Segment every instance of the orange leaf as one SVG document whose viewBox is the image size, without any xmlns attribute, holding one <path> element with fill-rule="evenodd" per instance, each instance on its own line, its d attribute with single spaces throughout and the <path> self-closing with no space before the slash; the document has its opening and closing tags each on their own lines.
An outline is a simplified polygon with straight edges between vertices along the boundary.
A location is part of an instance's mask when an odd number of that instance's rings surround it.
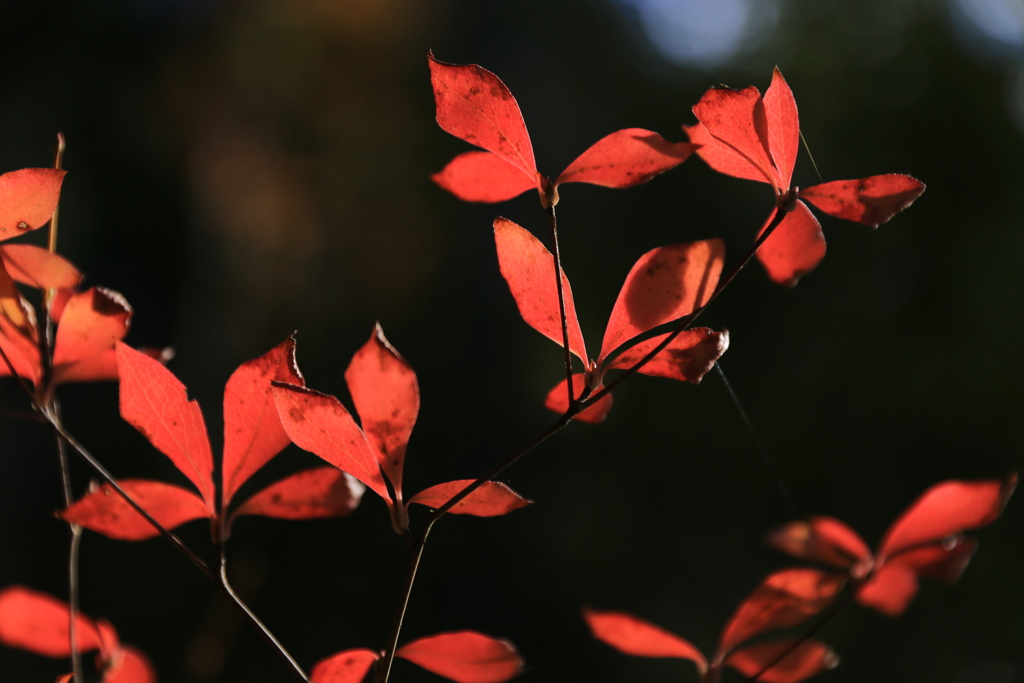
<svg viewBox="0 0 1024 683">
<path fill-rule="evenodd" d="M 46 168 L 30 168 L 6 173 L 0 175 L 0 241 L 12 238 L 45 225 L 50 219 L 56 208 L 65 171 Z"/>
<path fill-rule="evenodd" d="M 0 247 L 0 252 L 7 270 L 14 280 L 35 288 L 44 289 L 73 288 L 81 282 L 83 276 L 71 262 L 38 246 L 27 244 L 13 244 Z"/>
<path fill-rule="evenodd" d="M 95 287 L 74 295 L 66 303 L 56 332 L 53 357 L 55 382 L 118 379 L 116 355 L 112 354 L 115 342 L 119 341 L 127 334 L 132 314 L 132 308 L 119 293 L 107 289 Z"/>
</svg>

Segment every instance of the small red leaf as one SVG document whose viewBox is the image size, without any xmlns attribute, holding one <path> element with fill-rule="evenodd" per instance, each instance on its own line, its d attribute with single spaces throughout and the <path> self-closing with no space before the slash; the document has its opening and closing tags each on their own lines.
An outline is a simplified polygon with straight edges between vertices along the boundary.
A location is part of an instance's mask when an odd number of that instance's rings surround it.
<svg viewBox="0 0 1024 683">
<path fill-rule="evenodd" d="M 841 219 L 862 223 L 874 229 L 908 207 L 924 192 L 926 186 L 912 176 L 900 174 L 886 174 L 855 180 L 836 181 L 813 186 L 800 191 L 799 196 L 826 213 Z"/>
<path fill-rule="evenodd" d="M 948 584 L 953 584 L 959 579 L 980 545 L 976 539 L 954 536 L 946 539 L 940 544 L 929 545 L 905 551 L 890 559 L 886 566 L 897 565 L 911 568 L 918 577 L 933 579 Z"/>
<path fill-rule="evenodd" d="M 155 668 L 147 656 L 141 651 L 129 645 L 125 645 L 115 650 L 112 656 L 105 665 L 104 673 L 101 683 L 156 683 L 157 679 Z"/>
<path fill-rule="evenodd" d="M 531 142 L 519 107 L 509 90 L 496 75 L 477 65 L 460 65 L 444 63 L 429 55 L 428 59 L 435 98 L 438 123 L 443 130 L 472 144 L 494 153 L 509 162 L 531 178 L 538 178 Z"/>
<path fill-rule="evenodd" d="M 366 675 L 370 668 L 380 657 L 380 653 L 367 649 L 350 649 L 335 654 L 317 663 L 312 670 L 310 676 L 310 683 L 360 683 Z"/>
<path fill-rule="evenodd" d="M 601 139 L 570 164 L 556 180 L 555 185 L 570 182 L 580 182 L 615 188 L 625 188 L 645 183 L 655 176 L 671 169 L 686 160 L 695 149 L 691 143 L 671 143 L 655 132 L 637 128 L 632 128 L 615 132 Z"/>
<path fill-rule="evenodd" d="M 768 183 L 766 176 L 746 158 L 730 146 L 722 142 L 710 134 L 701 122 L 690 126 L 683 126 L 683 130 L 688 136 L 691 142 L 698 147 L 697 154 L 712 170 L 735 177 Z"/>
<path fill-rule="evenodd" d="M 832 648 L 825 644 L 814 640 L 808 640 L 796 645 L 796 641 L 786 640 L 740 648 L 727 657 L 724 664 L 739 671 L 742 675 L 749 678 L 757 674 L 788 650 L 795 648 L 776 664 L 759 676 L 758 680 L 768 683 L 797 683 L 838 665 L 839 659 Z"/>
<path fill-rule="evenodd" d="M 720 641 L 719 654 L 725 654 L 752 637 L 766 631 L 785 628 L 797 625 L 817 614 L 833 602 L 845 581 L 845 576 L 806 568 L 795 568 L 776 572 L 768 576 L 738 607 L 724 629 Z"/>
<path fill-rule="evenodd" d="M 387 501 L 391 501 L 376 458 L 363 433 L 337 398 L 302 387 L 292 385 L 274 384 L 273 392 L 282 424 L 289 437 L 299 447 L 317 455 L 336 467 L 351 474 Z"/>
<path fill-rule="evenodd" d="M 780 189 L 784 191 L 789 190 L 800 143 L 798 112 L 794 97 L 780 70 L 776 67 L 773 73 L 773 79 L 763 98 L 763 102 L 767 126 L 767 141 L 770 154 L 780 178 Z"/>
<path fill-rule="evenodd" d="M 24 299 L 0 260 L 0 344 L 17 375 L 28 379 L 34 383 L 38 382 L 41 374 L 39 348 L 36 336 L 36 321 L 33 307 Z M 7 362 L 0 362 L 0 377 L 11 374 Z"/>
<path fill-rule="evenodd" d="M 706 373 L 710 371 L 729 346 L 729 335 L 727 331 L 719 332 L 703 327 L 683 331 L 665 348 L 637 371 L 646 375 L 666 378 L 698 384 Z M 638 362 L 664 340 L 669 333 L 665 333 L 639 343 L 625 351 L 608 364 L 608 369 L 617 368 L 628 368 Z"/>
<path fill-rule="evenodd" d="M 702 653 L 688 641 L 662 628 L 624 612 L 610 611 L 599 611 L 583 608 L 583 616 L 595 638 L 626 654 L 647 657 L 671 657 L 689 659 L 695 663 L 701 676 L 707 671 L 707 662 Z"/>
<path fill-rule="evenodd" d="M 902 614 L 918 591 L 918 582 L 917 575 L 913 568 L 896 563 L 890 563 L 873 572 L 869 580 L 857 588 L 854 598 L 863 606 L 871 608 L 887 616 L 894 618 Z"/>
<path fill-rule="evenodd" d="M 406 360 L 390 345 L 378 323 L 367 342 L 355 353 L 345 373 L 346 383 L 360 419 L 365 436 L 380 466 L 390 482 L 397 498 L 396 505 L 402 506 L 402 478 L 406 448 L 417 418 L 420 404 L 419 388 L 415 373 Z"/>
<path fill-rule="evenodd" d="M 282 427 L 275 402 L 271 392 L 271 382 L 275 380 L 290 384 L 303 385 L 304 381 L 295 363 L 295 339 L 289 338 L 265 354 L 242 365 L 233 373 L 226 384 L 224 396 L 224 445 L 222 466 L 223 488 L 222 509 L 226 509 L 238 488 L 251 476 L 291 442 Z"/>
<path fill-rule="evenodd" d="M 454 514 L 466 514 L 483 517 L 500 516 L 534 503 L 523 497 L 501 482 L 487 481 L 449 511 Z M 436 509 L 441 507 L 454 496 L 471 484 L 475 480 L 467 479 L 447 482 L 430 487 L 418 493 L 409 500 L 409 504 L 417 503 Z"/>
<path fill-rule="evenodd" d="M 873 561 L 870 550 L 858 534 L 840 520 L 825 516 L 814 516 L 805 521 L 794 521 L 771 530 L 766 537 L 767 543 L 777 549 L 798 558 L 822 563 L 843 569 L 848 569 L 859 563 L 866 565 Z"/>
<path fill-rule="evenodd" d="M 104 483 L 99 489 L 84 496 L 59 514 L 63 519 L 114 539 L 136 541 L 155 537 L 160 533 L 108 484 Z M 147 480 L 125 479 L 118 482 L 122 489 L 163 527 L 168 530 L 190 521 L 211 516 L 203 500 L 187 489 L 162 482 Z"/>
<path fill-rule="evenodd" d="M 75 675 L 74 673 L 71 673 L 58 676 L 55 683 L 71 683 L 73 680 Z"/>
<path fill-rule="evenodd" d="M 133 309 L 119 293 L 103 288 L 96 287 L 74 295 L 66 303 L 55 336 L 53 361 L 55 382 L 105 380 L 118 378 L 114 345 L 127 334 Z"/>
<path fill-rule="evenodd" d="M 0 251 L 7 271 L 15 281 L 40 289 L 68 289 L 77 286 L 81 281 L 83 276 L 71 262 L 56 254 L 50 252 L 44 248 L 28 244 L 13 244 L 0 247 Z"/>
<path fill-rule="evenodd" d="M 607 356 L 617 347 L 636 336 L 661 324 L 683 317 L 707 302 L 716 287 L 724 262 L 724 244 L 720 238 L 695 242 L 677 244 L 656 248 L 641 256 L 630 271 L 616 301 L 606 329 L 599 361 Z"/>
<path fill-rule="evenodd" d="M 772 281 L 787 287 L 793 287 L 802 276 L 814 269 L 825 256 L 826 246 L 820 225 L 804 204 L 798 200 L 795 209 L 787 214 L 773 232 L 758 249 L 757 256 Z M 774 211 L 757 235 L 761 235 L 775 217 Z"/>
<path fill-rule="evenodd" d="M 499 264 L 502 275 L 507 282 L 522 317 L 533 328 L 559 345 L 563 342 L 557 291 L 555 284 L 555 266 L 554 257 L 542 243 L 528 231 L 508 219 L 500 217 L 494 220 L 494 230 Z M 573 353 L 586 362 L 587 358 L 582 334 L 576 313 L 569 281 L 563 269 L 562 280 L 570 349 Z"/>
<path fill-rule="evenodd" d="M 56 208 L 65 171 L 56 169 L 40 168 L 31 168 L 0 174 L 0 241 L 16 237 L 30 230 L 37 229 L 48 222 Z"/>
<path fill-rule="evenodd" d="M 53 658 L 62 658 L 70 656 L 71 650 L 69 643 L 69 608 L 66 603 L 49 595 L 19 586 L 11 586 L 0 591 L 0 642 L 7 646 L 22 649 Z M 79 612 L 76 621 L 77 644 L 79 651 L 84 652 L 100 648 L 100 641 L 98 631 L 93 621 Z"/>
<path fill-rule="evenodd" d="M 536 176 L 526 175 L 519 167 L 509 163 L 506 159 L 491 152 L 472 151 L 458 155 L 439 172 L 430 176 L 439 186 L 465 201 L 491 203 L 506 201 L 538 186 Z"/>
<path fill-rule="evenodd" d="M 414 663 L 434 673 L 460 683 L 500 683 L 516 676 L 521 672 L 523 665 L 522 659 L 511 642 L 473 631 L 467 630 L 439 634 L 412 641 L 397 650 L 396 655 Z"/>
<path fill-rule="evenodd" d="M 586 423 L 595 424 L 602 422 L 611 408 L 613 401 L 610 392 L 575 416 L 574 420 Z M 544 405 L 548 409 L 563 415 L 568 409 L 568 403 L 567 380 L 563 380 L 547 394 Z M 577 373 L 573 375 L 574 398 L 579 398 L 585 385 L 583 373 Z M 603 387 L 599 386 L 591 393 L 595 393 Z"/>
<path fill-rule="evenodd" d="M 948 536 L 989 524 L 998 518 L 1018 482 L 1015 474 L 1005 481 L 992 480 L 984 481 L 947 481 L 933 486 L 923 493 L 890 527 L 881 543 L 877 554 L 879 563 L 896 554 L 914 547 L 939 541 Z"/>
<path fill-rule="evenodd" d="M 249 498 L 233 513 L 232 518 L 244 515 L 258 515 L 282 519 L 297 520 L 348 516 L 359 505 L 365 486 L 349 474 L 334 467 L 321 467 L 298 472 L 275 483 Z"/>
<path fill-rule="evenodd" d="M 188 399 L 184 385 L 158 361 L 117 341 L 117 354 L 120 379 L 120 408 L 122 417 L 144 435 L 154 447 L 169 457 L 178 469 L 197 486 L 210 511 L 214 513 L 214 493 L 212 477 L 213 461 L 204 421 L 198 403 Z"/>
<path fill-rule="evenodd" d="M 704 126 L 709 134 L 730 147 L 760 172 L 764 179 L 777 189 L 782 189 L 779 175 L 769 157 L 765 108 L 758 89 L 752 86 L 739 90 L 727 88 L 713 88 L 708 90 L 697 104 L 693 106 L 693 113 Z"/>
</svg>

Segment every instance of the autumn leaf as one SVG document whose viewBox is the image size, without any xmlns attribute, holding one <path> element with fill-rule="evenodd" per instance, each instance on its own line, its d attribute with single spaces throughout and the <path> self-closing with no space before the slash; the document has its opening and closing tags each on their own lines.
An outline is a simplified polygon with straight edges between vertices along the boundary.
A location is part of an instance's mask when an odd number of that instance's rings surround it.
<svg viewBox="0 0 1024 683">
<path fill-rule="evenodd" d="M 65 171 L 56 169 L 40 168 L 31 168 L 0 174 L 0 241 L 7 240 L 43 226 L 50 220 L 56 208 Z"/>
<path fill-rule="evenodd" d="M 371 667 L 380 657 L 380 653 L 367 649 L 352 649 L 337 653 L 317 663 L 312 670 L 310 676 L 310 683 L 361 683 Z"/>
<path fill-rule="evenodd" d="M 523 661 L 512 643 L 506 640 L 467 630 L 439 634 L 415 640 L 399 648 L 395 654 L 434 673 L 460 683 L 500 683 L 516 676 L 522 671 Z"/>
</svg>

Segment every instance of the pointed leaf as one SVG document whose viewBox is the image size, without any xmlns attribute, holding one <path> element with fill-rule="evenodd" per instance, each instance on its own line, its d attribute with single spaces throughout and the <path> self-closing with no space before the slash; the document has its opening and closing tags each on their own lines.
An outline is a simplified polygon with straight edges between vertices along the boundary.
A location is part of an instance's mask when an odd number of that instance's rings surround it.
<svg viewBox="0 0 1024 683">
<path fill-rule="evenodd" d="M 574 417 L 574 420 L 586 423 L 595 424 L 602 422 L 611 408 L 613 402 L 612 395 L 609 393 Z M 547 409 L 563 415 L 568 409 L 567 380 L 563 380 L 547 394 L 544 405 Z M 583 373 L 575 373 L 573 377 L 574 398 L 579 398 L 585 385 Z M 590 393 L 595 393 L 603 387 L 598 386 Z"/>
<path fill-rule="evenodd" d="M 730 176 L 762 182 L 769 183 L 769 179 L 749 160 L 730 146 L 722 142 L 710 134 L 701 122 L 691 125 L 682 127 L 692 143 L 697 147 L 696 153 L 711 169 Z"/>
<path fill-rule="evenodd" d="M 103 288 L 94 287 L 71 297 L 66 304 L 55 336 L 53 361 L 55 369 L 90 360 L 114 348 L 114 344 L 126 335 L 133 309 L 119 293 Z M 117 379 L 117 373 L 101 379 Z"/>
<path fill-rule="evenodd" d="M 380 466 L 394 489 L 398 505 L 402 505 L 402 478 L 406 448 L 418 415 L 420 400 L 417 378 L 412 368 L 388 341 L 378 323 L 367 342 L 354 355 L 345 373 L 346 382 L 362 424 L 366 439 L 374 453 Z"/>
<path fill-rule="evenodd" d="M 800 139 L 798 113 L 795 98 L 777 66 L 773 73 L 772 83 L 764 94 L 763 102 L 767 125 L 767 141 L 770 154 L 780 178 L 780 190 L 789 191 L 792 175 L 799 149 Z"/>
<path fill-rule="evenodd" d="M 147 656 L 141 650 L 126 644 L 114 652 L 113 656 L 107 663 L 101 683 L 157 683 L 157 678 L 155 668 Z"/>
<path fill-rule="evenodd" d="M 130 505 L 108 484 L 103 483 L 99 489 L 84 496 L 58 515 L 66 521 L 77 524 L 113 539 L 135 541 L 156 537 L 160 532 Z M 194 493 L 184 488 L 158 481 L 131 479 L 123 479 L 118 482 L 122 489 L 163 527 L 169 530 L 190 521 L 212 516 L 203 500 Z"/>
<path fill-rule="evenodd" d="M 963 531 L 986 525 L 996 520 L 1000 515 L 1016 485 L 1016 474 L 1004 481 L 993 480 L 983 481 L 947 481 L 933 486 L 923 493 L 890 527 L 880 545 L 878 553 L 878 562 L 882 563 L 888 557 L 917 546 L 935 542 Z"/>
<path fill-rule="evenodd" d="M 887 174 L 856 180 L 836 181 L 813 186 L 800 191 L 799 195 L 824 212 L 841 219 L 857 222 L 876 228 L 911 205 L 925 191 L 926 185 L 909 175 L 897 174 Z"/>
<path fill-rule="evenodd" d="M 41 247 L 28 244 L 13 244 L 0 247 L 0 255 L 9 274 L 16 281 L 35 288 L 46 289 L 73 288 L 81 282 L 83 276 L 70 261 Z"/>
<path fill-rule="evenodd" d="M 226 384 L 224 398 L 224 446 L 222 467 L 223 487 L 222 509 L 226 510 L 234 494 L 245 481 L 290 443 L 288 436 L 281 425 L 275 401 L 271 393 L 271 382 L 275 380 L 290 384 L 303 385 L 304 381 L 295 362 L 295 339 L 289 338 L 265 354 L 242 365 L 233 373 Z"/>
<path fill-rule="evenodd" d="M 273 393 L 282 424 L 289 437 L 299 447 L 315 454 L 341 470 L 349 473 L 387 501 L 391 501 L 374 453 L 364 435 L 345 408 L 337 398 L 303 387 L 274 383 Z"/>
<path fill-rule="evenodd" d="M 21 295 L 14 282 L 0 262 L 0 344 L 18 376 L 28 379 L 35 384 L 39 381 L 41 373 L 39 350 L 36 334 L 36 321 L 34 309 Z M 0 376 L 10 376 L 10 369 L 6 362 L 0 361 Z"/>
<path fill-rule="evenodd" d="M 780 177 L 769 158 L 765 110 L 758 89 L 751 86 L 740 90 L 721 87 L 709 89 L 693 109 L 693 113 L 705 127 L 709 134 L 730 147 L 759 171 L 774 188 L 781 189 Z"/>
<path fill-rule="evenodd" d="M 538 179 L 532 146 L 523 118 L 517 103 L 508 89 L 496 75 L 477 65 L 460 65 L 444 63 L 429 55 L 428 59 L 436 105 L 437 121 L 443 130 L 472 144 L 494 153 L 518 168 L 530 178 Z"/>
<path fill-rule="evenodd" d="M 691 143 L 671 143 L 655 132 L 637 128 L 631 128 L 615 132 L 601 139 L 570 164 L 554 183 L 580 182 L 614 188 L 625 188 L 641 184 L 685 161 L 696 148 Z"/>
<path fill-rule="evenodd" d="M 694 662 L 701 677 L 707 670 L 707 662 L 702 653 L 688 641 L 662 628 L 624 612 L 612 611 L 600 611 L 584 608 L 583 617 L 595 638 L 626 654 L 647 657 L 671 657 L 688 659 Z"/>
<path fill-rule="evenodd" d="M 833 602 L 845 581 L 842 575 L 804 568 L 795 568 L 776 572 L 768 576 L 739 606 L 730 619 L 722 633 L 719 649 L 720 655 L 730 652 L 737 646 L 756 635 L 767 631 L 791 627 L 801 623 L 822 611 Z"/>
<path fill-rule="evenodd" d="M 507 282 L 522 317 L 533 328 L 559 345 L 563 342 L 556 284 L 554 257 L 542 243 L 528 231 L 511 221 L 500 217 L 493 222 L 499 264 L 502 275 Z M 570 350 L 586 363 L 587 358 L 584 342 L 575 309 L 571 290 L 567 276 L 563 269 L 562 280 Z"/>
<path fill-rule="evenodd" d="M 56 169 L 30 168 L 6 173 L 0 175 L 0 241 L 15 237 L 45 225 L 50 219 L 56 208 L 65 171 Z"/>
<path fill-rule="evenodd" d="M 820 225 L 804 204 L 798 200 L 795 209 L 787 214 L 773 232 L 758 249 L 757 256 L 772 281 L 787 287 L 794 287 L 801 277 L 815 268 L 824 257 L 826 246 Z M 759 233 L 759 235 L 768 227 L 775 215 L 774 211 Z"/>
<path fill-rule="evenodd" d="M 631 269 L 618 296 L 605 332 L 599 363 L 620 345 L 640 334 L 657 326 L 687 315 L 708 301 L 716 286 L 724 263 L 724 242 L 718 238 L 696 242 L 676 244 L 656 248 L 641 256 Z"/>
<path fill-rule="evenodd" d="M 901 616 L 918 591 L 918 581 L 916 572 L 910 567 L 895 563 L 883 566 L 874 572 L 868 581 L 857 588 L 855 598 L 858 603 L 892 618 Z"/>
<path fill-rule="evenodd" d="M 120 408 L 122 417 L 144 435 L 154 447 L 169 457 L 175 465 L 199 490 L 211 513 L 214 513 L 214 493 L 212 477 L 212 456 L 205 425 L 198 403 L 188 399 L 184 385 L 158 361 L 118 341 L 116 345 L 120 380 Z"/>
<path fill-rule="evenodd" d="M 744 676 L 749 678 L 757 674 L 783 654 L 795 646 L 783 659 L 759 676 L 758 680 L 768 683 L 797 683 L 839 665 L 839 659 L 832 648 L 820 641 L 808 640 L 796 645 L 797 641 L 785 640 L 740 648 L 727 657 L 724 664 L 738 671 Z"/>
<path fill-rule="evenodd" d="M 908 567 L 920 578 L 929 578 L 951 585 L 959 579 L 977 550 L 980 543 L 975 539 L 956 536 L 945 539 L 942 543 L 924 546 L 902 552 L 889 560 L 886 566 L 897 565 Z"/>
<path fill-rule="evenodd" d="M 492 203 L 506 201 L 538 186 L 536 176 L 527 175 L 517 166 L 511 164 L 504 158 L 490 152 L 471 151 L 458 155 L 439 172 L 432 175 L 431 179 L 441 187 L 464 201 Z"/>
<path fill-rule="evenodd" d="M 486 635 L 475 631 L 466 630 L 433 635 L 413 641 L 397 649 L 396 655 L 414 663 L 434 673 L 460 683 L 500 683 L 518 675 L 522 670 L 523 662 L 513 644 L 507 640 Z"/>
<path fill-rule="evenodd" d="M 637 371 L 648 376 L 663 377 L 698 384 L 706 373 L 710 371 L 729 346 L 729 335 L 727 331 L 719 332 L 703 327 L 683 331 L 665 348 Z M 665 333 L 639 343 L 623 352 L 607 365 L 608 369 L 632 367 L 664 340 L 669 333 Z"/>
<path fill-rule="evenodd" d="M 340 517 L 346 517 L 359 505 L 365 486 L 349 474 L 334 467 L 322 467 L 301 471 L 287 477 L 264 489 L 247 500 L 233 513 L 232 518 L 244 515 L 258 515 L 275 518 L 294 520 Z"/>
<path fill-rule="evenodd" d="M 19 586 L 11 586 L 0 591 L 0 642 L 9 647 L 22 649 L 52 658 L 62 658 L 70 656 L 69 631 L 70 614 L 68 604 L 49 595 Z M 93 621 L 79 612 L 76 619 L 77 648 L 83 653 L 100 647 L 99 634 Z"/>
<path fill-rule="evenodd" d="M 812 516 L 806 521 L 794 521 L 773 529 L 767 534 L 766 541 L 770 546 L 798 558 L 830 565 L 842 569 L 848 569 L 859 563 L 869 570 L 872 559 L 871 551 L 857 533 L 840 520 L 825 516 Z"/>
<path fill-rule="evenodd" d="M 310 674 L 310 683 L 361 683 L 371 667 L 380 657 L 380 653 L 367 649 L 350 649 L 335 654 L 317 663 Z"/>
<path fill-rule="evenodd" d="M 534 503 L 523 497 L 502 482 L 487 481 L 472 493 L 453 507 L 449 512 L 455 514 L 466 514 L 483 517 L 500 516 Z M 475 481 L 471 479 L 446 482 L 430 487 L 418 493 L 409 500 L 410 505 L 415 503 L 436 509 L 441 507 L 454 496 Z"/>
</svg>

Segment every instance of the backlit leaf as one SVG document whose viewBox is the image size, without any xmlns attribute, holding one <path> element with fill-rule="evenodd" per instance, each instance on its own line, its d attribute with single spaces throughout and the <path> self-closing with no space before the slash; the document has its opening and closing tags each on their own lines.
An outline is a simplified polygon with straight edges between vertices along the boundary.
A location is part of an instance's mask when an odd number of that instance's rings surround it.
<svg viewBox="0 0 1024 683">
<path fill-rule="evenodd" d="M 0 175 L 0 241 L 16 237 L 30 230 L 37 229 L 48 222 L 56 208 L 65 171 L 56 169 L 40 168 L 30 168 L 10 172 Z"/>
<path fill-rule="evenodd" d="M 919 547 L 902 552 L 889 560 L 886 566 L 897 565 L 911 568 L 918 577 L 932 579 L 949 584 L 955 583 L 963 573 L 978 548 L 979 544 L 976 539 L 959 536 L 947 537 L 943 542 Z"/>
<path fill-rule="evenodd" d="M 274 518 L 296 520 L 347 516 L 359 505 L 365 486 L 349 474 L 333 467 L 321 467 L 298 472 L 275 483 L 249 498 L 231 516 L 258 515 Z"/>
<path fill-rule="evenodd" d="M 780 70 L 775 67 L 772 82 L 764 95 L 763 102 L 767 126 L 767 141 L 770 154 L 779 175 L 780 189 L 784 191 L 789 190 L 800 143 L 798 112 L 794 97 Z"/>
<path fill-rule="evenodd" d="M 918 578 L 913 568 L 894 563 L 883 566 L 875 571 L 867 582 L 858 587 L 855 594 L 856 601 L 862 605 L 894 618 L 902 615 L 918 590 Z"/>
<path fill-rule="evenodd" d="M 63 519 L 114 539 L 134 541 L 156 537 L 160 532 L 130 505 L 108 484 L 103 483 L 99 489 L 84 496 L 59 514 Z M 124 491 L 164 528 L 169 530 L 190 521 L 211 516 L 203 500 L 194 493 L 181 487 L 157 481 L 130 479 L 123 479 L 118 482 Z"/>
<path fill-rule="evenodd" d="M 533 501 L 526 499 L 501 482 L 487 481 L 449 511 L 454 514 L 466 514 L 484 517 L 503 515 L 531 504 Z M 436 509 L 442 507 L 445 503 L 472 483 L 472 478 L 447 482 L 430 487 L 418 493 L 409 500 L 409 504 L 417 503 Z"/>
<path fill-rule="evenodd" d="M 11 586 L 0 591 L 0 642 L 9 647 L 18 648 L 53 658 L 62 658 L 70 656 L 69 631 L 70 614 L 68 604 L 49 595 L 19 586 Z M 78 650 L 85 652 L 99 648 L 100 640 L 96 626 L 90 618 L 80 613 L 76 617 L 76 630 Z"/>
<path fill-rule="evenodd" d="M 808 640 L 799 644 L 779 662 L 759 676 L 758 680 L 768 683 L 798 683 L 823 671 L 834 668 L 838 665 L 839 659 L 832 648 L 820 641 Z M 796 641 L 786 640 L 739 648 L 724 660 L 725 665 L 737 670 L 746 677 L 752 677 L 760 672 L 790 648 L 794 648 Z"/>
<path fill-rule="evenodd" d="M 738 90 L 722 87 L 709 89 L 693 108 L 693 112 L 709 134 L 730 147 L 753 166 L 773 188 L 780 188 L 780 179 L 769 157 L 765 108 L 758 90 L 752 86 Z"/>
<path fill-rule="evenodd" d="M 506 201 L 538 186 L 536 178 L 523 173 L 518 167 L 511 164 L 502 157 L 490 152 L 472 151 L 458 155 L 439 172 L 432 175 L 431 179 L 444 189 L 465 201 L 490 203 Z"/>
<path fill-rule="evenodd" d="M 155 668 L 147 656 L 141 651 L 129 645 L 124 645 L 115 651 L 110 659 L 106 664 L 103 677 L 100 683 L 156 683 L 157 679 Z"/>
<path fill-rule="evenodd" d="M 798 200 L 794 210 L 787 214 L 773 232 L 759 248 L 756 255 L 773 282 L 792 288 L 802 276 L 814 269 L 825 256 L 826 246 L 820 225 L 804 204 Z M 762 233 L 776 216 L 774 211 L 757 235 Z"/>
<path fill-rule="evenodd" d="M 671 143 L 655 132 L 637 128 L 616 131 L 598 141 L 575 160 L 563 171 L 554 184 L 580 182 L 615 188 L 625 188 L 644 183 L 657 175 L 673 168 L 687 159 L 695 148 L 691 143 Z"/>
<path fill-rule="evenodd" d="M 799 196 L 826 213 L 839 218 L 861 223 L 876 228 L 911 205 L 926 189 L 925 184 L 908 175 L 898 174 L 886 174 L 855 180 L 835 181 L 813 186 L 800 191 Z"/>
<path fill-rule="evenodd" d="M 114 345 L 127 334 L 133 309 L 119 293 L 103 288 L 95 287 L 70 297 L 66 304 L 56 331 L 53 356 L 55 382 L 63 382 L 73 378 L 79 381 L 118 379 Z"/>
<path fill-rule="evenodd" d="M 396 655 L 414 663 L 434 673 L 460 683 L 500 683 L 518 675 L 522 671 L 523 661 L 510 641 L 467 630 L 439 634 L 412 641 L 397 650 Z"/>
<path fill-rule="evenodd" d="M 858 563 L 870 563 L 872 558 L 870 550 L 858 534 L 838 519 L 824 516 L 813 516 L 806 521 L 797 521 L 791 522 L 770 531 L 766 538 L 767 543 L 777 549 L 798 558 L 830 565 L 838 568 L 847 569 Z"/>
<path fill-rule="evenodd" d="M 729 335 L 727 331 L 719 332 L 704 327 L 684 330 L 665 348 L 637 371 L 646 375 L 666 378 L 698 384 L 706 373 L 710 371 L 729 346 Z M 632 367 L 664 340 L 669 333 L 665 333 L 639 343 L 620 354 L 606 367 L 610 369 Z"/>
<path fill-rule="evenodd" d="M 746 158 L 733 148 L 717 139 L 709 133 L 702 123 L 699 122 L 691 126 L 684 125 L 683 129 L 692 143 L 698 146 L 697 154 L 709 167 L 718 172 L 735 177 L 767 183 L 769 182 L 765 175 Z"/>
<path fill-rule="evenodd" d="M 367 649 L 350 649 L 335 654 L 317 663 L 312 670 L 310 676 L 310 683 L 361 683 L 371 667 L 380 657 L 380 653 Z"/>
<path fill-rule="evenodd" d="M 707 671 L 707 662 L 702 653 L 688 641 L 662 628 L 624 612 L 610 611 L 600 611 L 584 608 L 583 617 L 595 638 L 627 654 L 648 657 L 672 657 L 688 659 L 695 663 L 701 676 Z"/>
<path fill-rule="evenodd" d="M 81 282 L 83 276 L 70 261 L 41 247 L 28 244 L 11 244 L 0 247 L 0 255 L 3 259 L 5 268 L 14 280 L 35 288 L 44 289 L 73 288 Z"/>
<path fill-rule="evenodd" d="M 581 422 L 594 424 L 603 422 L 613 403 L 612 395 L 609 393 L 576 415 L 574 419 Z M 567 380 L 563 380 L 547 394 L 544 405 L 547 409 L 563 415 L 568 409 Z M 574 398 L 579 398 L 585 385 L 583 373 L 574 373 L 573 378 Z M 599 386 L 590 393 L 595 393 L 603 387 Z"/>
</svg>

